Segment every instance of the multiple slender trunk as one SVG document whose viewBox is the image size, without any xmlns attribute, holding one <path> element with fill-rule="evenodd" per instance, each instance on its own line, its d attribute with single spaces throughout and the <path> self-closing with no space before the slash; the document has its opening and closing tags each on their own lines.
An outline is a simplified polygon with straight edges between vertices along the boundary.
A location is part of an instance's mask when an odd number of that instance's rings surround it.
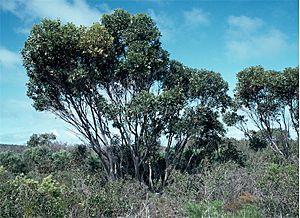
<svg viewBox="0 0 300 218">
<path fill-rule="evenodd" d="M 134 172 L 133 177 L 141 182 L 146 182 L 151 189 L 158 189 L 166 185 L 177 162 L 184 150 L 188 137 L 181 136 L 181 140 L 174 140 L 174 134 L 170 133 L 167 142 L 166 149 L 164 155 L 164 161 L 166 166 L 161 168 L 158 174 L 152 167 L 162 167 L 157 166 L 155 156 L 161 147 L 158 143 L 164 127 L 157 122 L 157 117 L 150 117 L 146 113 L 139 117 L 136 115 L 129 120 L 124 111 L 115 114 L 115 116 L 108 119 L 107 116 L 97 104 L 96 100 L 100 93 L 95 89 L 89 95 L 85 95 L 77 98 L 70 95 L 65 95 L 65 105 L 61 105 L 66 109 L 58 112 L 55 109 L 53 112 L 65 121 L 73 126 L 83 137 L 83 141 L 88 143 L 99 157 L 107 180 L 115 180 L 127 174 L 130 167 L 128 161 L 132 163 Z M 115 106 L 125 107 L 133 95 L 130 97 L 126 95 L 121 98 L 113 95 L 111 90 L 108 85 L 106 92 L 110 102 Z M 113 141 L 114 133 L 120 137 L 120 142 L 115 145 Z M 175 155 L 171 154 L 172 149 L 175 150 Z M 124 152 L 128 149 L 130 156 Z"/>
</svg>

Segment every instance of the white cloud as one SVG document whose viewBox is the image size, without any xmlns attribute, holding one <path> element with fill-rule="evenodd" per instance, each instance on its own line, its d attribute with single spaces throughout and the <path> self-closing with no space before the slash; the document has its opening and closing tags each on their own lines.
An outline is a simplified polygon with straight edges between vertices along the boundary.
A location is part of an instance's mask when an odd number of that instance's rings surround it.
<svg viewBox="0 0 300 218">
<path fill-rule="evenodd" d="M 209 17 L 208 13 L 204 12 L 202 9 L 198 8 L 194 8 L 190 11 L 185 11 L 184 14 L 185 23 L 188 25 L 193 25 L 191 26 L 198 25 L 208 25 L 210 23 L 209 18 Z"/>
<path fill-rule="evenodd" d="M 20 65 L 21 63 L 21 59 L 19 54 L 9 50 L 3 47 L 0 47 L 0 65 L 1 67 L 10 68 L 16 67 Z"/>
<path fill-rule="evenodd" d="M 289 46 L 286 40 L 286 37 L 280 30 L 268 27 L 261 19 L 242 16 L 234 17 L 236 16 L 230 16 L 228 19 L 228 23 L 229 27 L 227 33 L 226 48 L 228 57 L 243 60 L 254 58 L 269 57 L 277 55 L 281 53 L 286 50 Z"/>
<path fill-rule="evenodd" d="M 90 8 L 85 1 L 81 0 L 75 0 L 71 3 L 63 0 L 46 0 L 42 1 L 38 0 L 34 0 L 30 1 L 27 1 L 27 9 L 29 13 L 34 15 L 38 17 L 45 17 L 54 19 L 59 18 L 65 22 L 72 22 L 78 25 L 82 24 L 83 25 L 90 25 L 94 22 L 99 21 L 100 13 L 95 9 Z"/>
<path fill-rule="evenodd" d="M 239 31 L 251 32 L 256 30 L 261 27 L 264 23 L 261 19 L 257 18 L 252 18 L 244 16 L 230 16 L 228 19 L 228 23 L 231 29 L 235 29 L 235 28 Z"/>
<path fill-rule="evenodd" d="M 72 1 L 64 0 L 9 0 L 11 1 L 0 0 L 0 7 L 2 10 L 9 11 L 21 19 L 27 25 L 31 23 L 36 19 L 42 18 L 59 19 L 64 22 L 72 22 L 77 25 L 90 25 L 94 22 L 99 21 L 102 13 L 101 11 L 88 5 L 87 0 L 70 0 Z M 103 5 L 99 5 L 103 11 L 108 12 L 109 8 L 105 5 L 101 4 Z M 25 27 L 20 29 L 26 29 Z"/>
</svg>

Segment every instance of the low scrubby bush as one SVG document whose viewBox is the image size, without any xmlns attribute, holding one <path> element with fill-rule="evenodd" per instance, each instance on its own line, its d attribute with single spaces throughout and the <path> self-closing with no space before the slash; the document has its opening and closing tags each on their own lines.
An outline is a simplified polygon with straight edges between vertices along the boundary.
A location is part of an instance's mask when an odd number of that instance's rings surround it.
<svg viewBox="0 0 300 218">
<path fill-rule="evenodd" d="M 206 173 L 203 178 L 205 189 L 208 194 L 207 195 L 209 200 L 215 200 L 230 201 L 238 198 L 241 194 L 246 192 L 250 193 L 255 196 L 260 196 L 260 192 L 257 186 L 256 178 L 257 176 L 255 173 L 250 171 L 245 168 L 239 167 L 236 163 L 228 162 L 223 164 L 215 166 L 212 170 Z"/>
<path fill-rule="evenodd" d="M 263 216 L 258 210 L 256 206 L 252 204 L 241 204 L 238 210 L 237 209 L 234 213 L 232 212 L 227 211 L 225 207 L 223 202 L 218 200 L 214 200 L 216 201 L 212 201 L 197 203 L 189 203 L 186 207 L 187 213 L 188 211 L 188 216 L 192 218 L 207 218 L 205 217 L 215 218 L 262 218 Z"/>
<path fill-rule="evenodd" d="M 22 158 L 22 154 L 17 153 L 10 151 L 6 151 L 4 152 L 0 152 L 0 165 L 1 165 L 13 173 L 22 173 L 26 172 L 26 165 Z"/>
<path fill-rule="evenodd" d="M 12 179 L 5 181 L 0 186 L 0 217 L 108 217 L 125 216 L 128 214 L 134 214 L 140 209 L 141 203 L 141 199 L 145 199 L 146 187 L 135 181 L 119 181 L 109 182 L 103 185 L 99 182 L 99 178 L 93 176 L 79 175 L 71 180 L 63 180 L 64 184 L 58 181 L 55 176 L 49 175 L 39 180 L 33 179 L 23 175 L 19 175 Z M 0 167 L 0 176 L 5 173 L 4 167 Z"/>
<path fill-rule="evenodd" d="M 232 217 L 298 217 L 298 166 L 297 147 L 291 154 L 291 158 L 285 159 L 275 154 L 270 148 L 260 149 L 255 151 L 249 147 L 249 142 L 230 140 L 227 146 L 220 148 L 212 158 L 205 157 L 201 159 L 198 165 L 194 162 L 191 166 L 196 167 L 186 171 L 181 167 L 175 169 L 171 175 L 167 186 L 160 190 L 151 189 L 141 181 L 131 180 L 132 166 L 130 162 L 125 170 L 126 175 L 124 180 L 106 181 L 101 163 L 95 153 L 83 145 L 72 147 L 33 146 L 20 153 L 7 151 L 0 153 L 0 217 L 115 217 L 119 216 L 130 217 Z M 158 164 L 152 166 L 154 172 L 162 167 Z M 237 161 L 238 157 L 242 157 L 242 162 Z M 154 180 L 159 184 L 161 180 Z M 191 153 L 186 153 L 188 157 Z"/>
<path fill-rule="evenodd" d="M 45 146 L 37 146 L 25 150 L 23 154 L 23 159 L 26 164 L 29 171 L 36 171 L 42 173 L 51 173 L 53 170 L 52 165 L 52 161 L 51 157 L 53 152 L 49 147 Z"/>
<path fill-rule="evenodd" d="M 285 165 L 280 165 L 272 163 L 265 168 L 264 173 L 260 176 L 259 181 L 259 186 L 262 192 L 261 208 L 271 217 L 277 216 L 290 217 L 298 217 L 299 188 L 299 172 L 297 167 L 291 164 Z"/>
<path fill-rule="evenodd" d="M 41 181 L 37 181 L 22 175 L 14 177 L 15 179 L 7 181 L 5 185 L 2 186 L 0 191 L 1 195 L 0 212 L 0 217 L 63 217 L 66 209 L 63 197 L 64 188 L 58 183 L 52 179 L 51 175 L 47 176 Z"/>
<path fill-rule="evenodd" d="M 70 167 L 71 157 L 71 153 L 65 150 L 60 150 L 56 152 L 53 152 L 51 155 L 51 164 L 54 170 L 65 170 Z"/>
</svg>

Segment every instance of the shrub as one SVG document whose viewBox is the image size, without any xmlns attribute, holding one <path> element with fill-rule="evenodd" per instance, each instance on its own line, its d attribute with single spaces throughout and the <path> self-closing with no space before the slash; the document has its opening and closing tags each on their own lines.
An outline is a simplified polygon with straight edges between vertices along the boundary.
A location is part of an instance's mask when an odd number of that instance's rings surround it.
<svg viewBox="0 0 300 218">
<path fill-rule="evenodd" d="M 72 169 L 68 172 L 62 171 L 55 175 L 58 181 L 66 185 L 66 190 L 63 197 L 66 204 L 66 208 L 68 208 L 68 212 L 65 216 L 69 215 L 72 217 L 109 217 L 124 216 L 127 214 L 134 214 L 140 207 L 141 199 L 143 199 L 146 192 L 146 187 L 141 185 L 135 181 L 113 181 L 104 183 L 98 174 L 91 174 L 86 171 Z"/>
<path fill-rule="evenodd" d="M 2 200 L 0 203 L 0 217 L 5 217 L 63 217 L 65 206 L 64 202 L 62 198 L 63 194 L 63 187 L 59 185 L 56 181 L 52 179 L 51 175 L 45 178 L 40 182 L 29 178 L 25 176 L 21 175 L 22 176 L 16 176 L 14 180 L 9 181 L 2 187 L 0 191 Z"/>
<path fill-rule="evenodd" d="M 140 208 L 141 201 L 144 197 L 146 190 L 146 188 L 142 186 L 138 183 L 133 181 L 115 181 L 107 183 L 103 186 L 96 185 L 96 188 L 92 187 L 89 187 L 90 192 L 88 194 L 80 196 L 80 201 L 82 205 L 84 205 L 85 216 L 89 214 L 89 217 L 111 217 L 124 216 L 128 213 L 133 213 Z"/>
<path fill-rule="evenodd" d="M 262 217 L 262 214 L 257 210 L 256 206 L 249 204 L 240 205 L 242 206 L 234 213 L 227 212 L 224 207 L 223 202 L 218 200 L 214 200 L 216 201 L 212 201 L 197 203 L 188 203 L 186 207 L 188 214 L 189 217 L 200 218 L 208 217 L 213 218 L 258 218 Z"/>
<path fill-rule="evenodd" d="M 13 173 L 25 173 L 26 171 L 26 166 L 23 160 L 22 159 L 22 155 L 11 151 L 7 151 L 5 152 L 1 152 L 0 155 L 0 165 L 1 165 L 7 169 L 7 170 L 12 172 Z"/>
<path fill-rule="evenodd" d="M 51 163 L 53 167 L 53 169 L 58 170 L 64 170 L 68 168 L 70 164 L 71 158 L 71 153 L 65 150 L 60 150 L 51 154 L 51 158 L 52 162 Z"/>
<path fill-rule="evenodd" d="M 186 213 L 183 206 L 190 201 L 198 200 L 203 198 L 203 194 L 204 192 L 203 188 L 202 179 L 200 175 L 190 174 L 186 173 L 182 173 L 179 171 L 174 171 L 169 185 L 164 188 L 163 192 L 159 193 L 150 195 L 150 202 L 149 211 L 153 217 L 185 217 Z"/>
<path fill-rule="evenodd" d="M 259 185 L 262 191 L 263 196 L 261 202 L 261 207 L 264 211 L 266 215 L 273 217 L 275 216 L 294 217 L 298 217 L 299 187 L 299 182 L 298 178 L 299 172 L 297 167 L 290 164 L 286 165 L 282 165 L 271 163 L 266 167 L 264 172 L 259 179 Z"/>
<path fill-rule="evenodd" d="M 13 174 L 6 170 L 6 168 L 1 165 L 0 166 L 0 188 L 1 190 L 4 186 L 7 180 L 8 181 L 12 176 L 13 178 Z M 1 195 L 0 198 L 1 200 Z"/>
<path fill-rule="evenodd" d="M 212 202 L 202 203 L 189 203 L 186 208 L 187 208 L 188 213 L 189 217 L 195 218 L 204 217 L 221 217 L 221 214 L 225 214 L 225 212 L 223 208 L 223 202 L 221 201 L 210 201 Z"/>
<path fill-rule="evenodd" d="M 36 146 L 38 147 L 33 147 L 25 150 L 23 154 L 23 159 L 26 163 L 29 170 L 35 170 L 41 173 L 48 173 L 52 172 L 52 161 L 51 157 L 53 152 L 49 147 L 43 146 Z"/>
<path fill-rule="evenodd" d="M 205 189 L 207 194 L 205 195 L 209 196 L 208 200 L 221 200 L 225 202 L 233 200 L 238 198 L 241 194 L 246 192 L 250 193 L 255 196 L 260 196 L 260 192 L 257 187 L 256 176 L 255 172 L 250 171 L 246 168 L 241 168 L 236 163 L 228 162 L 221 165 L 217 165 L 210 171 L 205 174 L 203 178 Z"/>
<path fill-rule="evenodd" d="M 188 201 L 194 199 L 201 200 L 203 196 L 204 190 L 203 182 L 202 179 L 203 179 L 201 175 L 199 174 L 194 174 L 192 175 L 187 173 L 183 174 L 178 171 L 174 171 L 172 178 L 172 183 L 164 189 L 164 193 L 173 198 L 176 198 L 179 202 L 182 201 L 186 203 Z"/>
<path fill-rule="evenodd" d="M 98 156 L 92 153 L 93 154 L 91 154 L 87 157 L 86 162 L 88 169 L 89 172 L 95 173 L 100 171 L 101 167 L 100 158 L 99 160 Z"/>
<path fill-rule="evenodd" d="M 255 134 L 253 134 L 251 138 L 249 140 L 249 147 L 255 151 L 256 151 L 266 148 L 268 145 L 267 141 L 263 139 Z"/>
<path fill-rule="evenodd" d="M 217 160 L 221 163 L 232 161 L 236 163 L 241 166 L 244 166 L 245 164 L 245 156 L 242 152 L 238 150 L 236 144 L 233 142 L 229 140 L 226 140 L 220 147 L 219 149 L 220 151 L 218 155 Z"/>
<path fill-rule="evenodd" d="M 74 168 L 79 168 L 90 173 L 94 173 L 103 174 L 103 170 L 101 162 L 97 154 L 86 146 L 87 145 L 76 145 L 75 148 L 72 149 L 70 153 L 71 155 L 71 163 Z"/>
<path fill-rule="evenodd" d="M 103 186 L 98 182 L 96 177 L 89 176 L 73 178 L 73 182 L 62 185 L 50 175 L 45 177 L 39 181 L 35 180 L 23 175 L 19 175 L 12 180 L 6 181 L 0 188 L 0 194 L 1 198 L 0 207 L 0 217 L 69 217 L 115 217 L 121 215 L 125 215 L 131 211 L 139 210 L 140 200 L 144 197 L 145 189 L 134 182 L 124 182 L 120 181 L 116 182 L 109 182 Z"/>
<path fill-rule="evenodd" d="M 0 166 L 0 176 L 2 176 L 7 172 L 5 168 L 1 165 Z"/>
<path fill-rule="evenodd" d="M 52 150 L 50 147 L 44 146 L 36 146 L 38 147 L 33 147 L 25 150 L 22 157 L 24 161 L 27 165 L 28 170 L 31 171 L 36 171 L 40 173 L 44 173 L 48 174 L 58 170 L 64 170 L 68 168 L 70 166 L 72 158 L 71 154 L 67 151 L 62 149 L 57 151 Z"/>
<path fill-rule="evenodd" d="M 52 133 L 44 133 L 42 134 L 33 134 L 29 139 L 27 142 L 27 146 L 31 147 L 44 146 L 48 146 L 52 144 L 55 139 L 56 141 L 56 136 Z"/>
<path fill-rule="evenodd" d="M 238 199 L 236 199 L 229 201 L 224 204 L 224 208 L 228 211 L 233 213 L 237 213 L 240 210 L 246 205 L 252 205 L 257 203 L 257 198 L 249 193 L 247 192 L 241 194 Z"/>
</svg>

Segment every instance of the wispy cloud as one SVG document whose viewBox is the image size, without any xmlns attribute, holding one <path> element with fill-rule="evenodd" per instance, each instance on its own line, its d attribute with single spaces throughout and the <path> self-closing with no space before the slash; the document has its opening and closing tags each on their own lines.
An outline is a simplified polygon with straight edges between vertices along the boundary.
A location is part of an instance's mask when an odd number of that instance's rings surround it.
<svg viewBox="0 0 300 218">
<path fill-rule="evenodd" d="M 156 23 L 160 30 L 162 34 L 162 40 L 164 41 L 168 41 L 176 39 L 176 34 L 179 32 L 186 31 L 186 27 L 191 27 L 195 28 L 196 26 L 203 25 L 210 25 L 209 14 L 203 11 L 203 10 L 199 8 L 195 8 L 189 11 L 183 11 L 179 12 L 179 15 L 178 20 L 174 19 L 171 15 L 164 12 L 158 12 L 151 9 L 148 10 L 148 13 L 151 17 Z"/>
<path fill-rule="evenodd" d="M 99 5 L 99 10 L 90 6 L 85 0 L 70 0 L 72 1 L 64 0 L 9 0 L 11 1 L 0 0 L 0 6 L 1 10 L 8 11 L 12 13 L 23 21 L 26 27 L 21 27 L 17 28 L 17 31 L 22 32 L 29 30 L 27 27 L 36 19 L 42 18 L 59 19 L 64 22 L 72 22 L 77 25 L 90 25 L 94 22 L 99 21 L 102 14 L 102 12 L 109 12 L 109 7 L 104 4 Z"/>
<path fill-rule="evenodd" d="M 262 20 L 258 18 L 252 18 L 245 16 L 230 16 L 228 19 L 228 23 L 230 27 L 230 31 L 234 31 L 234 30 L 238 31 L 251 32 L 255 31 L 261 27 L 264 23 L 263 20 Z"/>
<path fill-rule="evenodd" d="M 0 66 L 6 68 L 13 68 L 21 65 L 21 59 L 19 54 L 9 50 L 3 47 L 0 47 Z"/>
<path fill-rule="evenodd" d="M 185 24 L 188 25 L 194 26 L 199 25 L 208 25 L 210 22 L 209 18 L 209 14 L 206 12 L 205 12 L 200 8 L 193 8 L 192 10 L 188 11 L 184 11 L 183 16 L 184 14 Z"/>
<path fill-rule="evenodd" d="M 162 39 L 165 40 L 170 40 L 174 34 L 176 30 L 176 26 L 173 19 L 168 15 L 166 13 L 160 12 L 155 12 L 154 10 L 150 9 L 149 8 L 148 13 L 155 22 L 157 25 L 162 35 Z"/>
<path fill-rule="evenodd" d="M 7 0 L 0 0 L 0 7 L 1 9 L 6 11 L 10 11 L 14 13 L 16 13 L 16 8 L 19 1 L 17 0 L 5 1 Z"/>
<path fill-rule="evenodd" d="M 243 16 L 230 16 L 228 19 L 228 25 L 226 45 L 227 55 L 231 58 L 237 58 L 241 60 L 245 60 L 247 59 L 265 57 L 277 55 L 281 53 L 289 47 L 286 37 L 280 30 L 273 28 L 267 26 L 264 21 L 258 18 L 254 18 Z"/>
</svg>

